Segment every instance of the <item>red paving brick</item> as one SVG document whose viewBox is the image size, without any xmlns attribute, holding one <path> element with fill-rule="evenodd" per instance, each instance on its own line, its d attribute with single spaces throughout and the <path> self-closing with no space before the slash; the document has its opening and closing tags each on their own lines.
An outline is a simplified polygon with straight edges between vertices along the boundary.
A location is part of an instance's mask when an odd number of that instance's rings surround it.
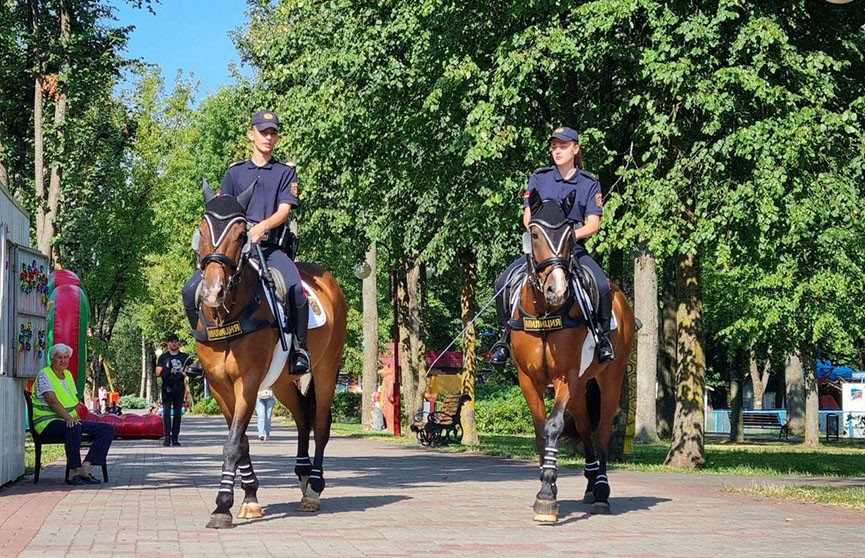
<svg viewBox="0 0 865 558">
<path fill-rule="evenodd" d="M 368 440 L 333 437 L 328 448 L 324 471 L 328 482 L 320 513 L 312 515 L 296 511 L 300 496 L 293 473 L 294 431 L 283 426 L 264 444 L 251 437 L 253 463 L 260 480 L 259 500 L 265 507 L 265 517 L 258 520 L 235 520 L 235 529 L 216 531 L 203 528 L 214 506 L 226 426 L 221 419 L 184 419 L 182 448 L 164 448 L 159 441 L 116 441 L 109 457 L 110 484 L 70 489 L 62 484 L 63 463 L 46 467 L 37 486 L 28 478 L 0 491 L 0 555 L 44 558 L 74 556 L 202 557 L 333 556 L 561 556 L 579 554 L 618 556 L 802 556 L 817 557 L 862 556 L 865 543 L 862 513 L 833 507 L 793 503 L 725 492 L 724 487 L 751 484 L 755 478 L 705 475 L 611 472 L 613 515 L 594 517 L 580 501 L 585 482 L 578 470 L 562 470 L 558 483 L 562 511 L 558 525 L 535 525 L 530 507 L 539 485 L 536 466 L 498 458 L 463 454 L 450 454 Z M 861 486 L 861 479 L 826 482 Z M 238 511 L 243 492 L 237 488 L 234 512 Z M 799 482 L 803 479 L 769 479 L 773 482 Z"/>
</svg>

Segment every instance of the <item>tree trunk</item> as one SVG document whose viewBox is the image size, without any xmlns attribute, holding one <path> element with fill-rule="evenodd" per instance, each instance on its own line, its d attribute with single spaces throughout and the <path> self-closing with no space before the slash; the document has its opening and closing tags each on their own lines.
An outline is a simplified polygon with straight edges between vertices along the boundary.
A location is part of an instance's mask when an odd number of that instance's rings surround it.
<svg viewBox="0 0 865 558">
<path fill-rule="evenodd" d="M 144 399 L 146 392 L 147 370 L 147 357 L 145 341 L 145 338 L 142 332 L 141 339 L 141 367 L 140 382 L 139 397 Z"/>
<path fill-rule="evenodd" d="M 477 445 L 479 441 L 475 417 L 475 387 L 477 375 L 477 330 L 473 322 L 466 330 L 463 340 L 463 380 L 462 387 L 463 393 L 472 398 L 464 404 L 462 408 L 463 444 L 472 445 Z M 476 256 L 473 249 L 469 247 L 458 247 L 457 252 L 457 260 L 461 279 L 460 306 L 462 321 L 464 328 L 474 318 L 476 299 L 477 275 L 477 267 Z"/>
<path fill-rule="evenodd" d="M 379 367 L 378 356 L 378 302 L 377 279 L 377 248 L 374 242 L 371 242 L 366 254 L 366 262 L 371 268 L 370 275 L 362 282 L 363 316 L 363 357 L 362 386 L 362 423 L 365 430 L 372 430 L 373 393 L 376 389 L 378 382 L 378 371 Z"/>
<path fill-rule="evenodd" d="M 634 441 L 653 443 L 658 441 L 657 429 L 656 390 L 658 374 L 658 289 L 655 257 L 647 250 L 642 248 L 636 256 L 634 263 L 634 279 L 635 313 L 644 326 L 638 331 L 637 346 L 637 383 L 635 429 Z"/>
<path fill-rule="evenodd" d="M 36 236 L 38 249 L 46 255 L 50 255 L 49 251 L 43 248 L 39 241 L 42 237 L 45 223 L 45 187 L 44 152 L 43 79 L 44 66 L 41 61 L 39 49 L 34 45 L 32 55 L 37 64 L 37 68 L 34 78 L 34 102 L 33 106 L 34 122 L 33 140 L 34 144 L 34 185 L 36 217 Z M 40 9 L 38 0 L 30 0 L 31 16 L 31 28 L 33 39 L 33 45 L 38 44 L 38 36 L 40 32 Z"/>
<path fill-rule="evenodd" d="M 763 410 L 763 400 L 771 369 L 771 360 L 768 354 L 761 373 L 756 351 L 752 348 L 750 359 L 750 376 L 752 383 L 753 399 L 752 408 L 758 410 Z"/>
<path fill-rule="evenodd" d="M 742 374 L 739 366 L 738 359 L 730 373 L 730 405 L 731 409 L 730 418 L 730 426 L 729 441 L 739 443 L 744 441 L 742 413 L 743 396 L 742 389 Z"/>
<path fill-rule="evenodd" d="M 406 325 L 409 339 L 409 351 L 405 358 L 410 366 L 411 374 L 407 380 L 410 384 L 404 403 L 406 423 L 411 425 L 415 414 L 423 409 L 423 398 L 426 387 L 426 375 L 424 349 L 421 337 L 421 323 L 419 307 L 419 288 L 421 267 L 416 264 L 412 264 L 407 271 L 406 275 L 407 311 L 407 321 Z M 406 431 L 408 436 L 410 431 Z"/>
<path fill-rule="evenodd" d="M 700 289 L 700 274 L 699 259 L 696 254 L 680 256 L 676 279 L 678 308 L 677 313 L 678 335 L 677 400 L 672 442 L 665 464 L 672 467 L 695 469 L 705 466 L 704 431 L 704 394 L 706 363 L 702 340 L 702 305 Z"/>
<path fill-rule="evenodd" d="M 801 349 L 799 355 L 804 371 L 805 416 L 804 440 L 803 444 L 808 447 L 819 447 L 819 406 L 818 383 L 814 361 L 807 350 Z"/>
<path fill-rule="evenodd" d="M 797 435 L 803 435 L 805 431 L 806 420 L 805 405 L 805 379 L 802 361 L 798 353 L 789 356 L 786 362 L 785 367 L 786 400 L 787 420 L 790 433 Z"/>
<path fill-rule="evenodd" d="M 408 404 L 413 398 L 414 359 L 412 355 L 410 328 L 408 323 L 409 319 L 409 300 L 407 284 L 407 274 L 404 269 L 397 271 L 396 284 L 397 282 L 399 307 L 398 311 L 399 317 L 399 358 L 401 373 L 401 408 L 406 410 Z M 410 431 L 407 427 L 403 434 L 408 435 Z"/>
<path fill-rule="evenodd" d="M 659 436 L 668 438 L 672 434 L 676 402 L 676 385 L 677 337 L 675 284 L 675 265 L 664 265 L 663 308 L 659 330 L 661 345 L 658 355 L 659 364 L 658 369 L 657 418 L 658 423 L 657 430 Z"/>
<path fill-rule="evenodd" d="M 56 134 L 52 166 L 51 164 L 49 187 L 47 195 L 47 203 L 42 230 L 37 242 L 38 249 L 42 252 L 51 256 L 54 263 L 57 263 L 59 258 L 57 253 L 51 250 L 52 241 L 55 234 L 59 208 L 59 202 L 63 169 L 60 162 L 62 158 L 64 147 L 64 128 L 66 117 L 66 107 L 67 97 L 62 80 L 69 67 L 68 55 L 64 54 L 64 58 L 58 78 L 55 102 L 54 129 Z M 60 22 L 60 43 L 64 50 L 68 48 L 71 38 L 70 14 L 66 2 L 60 2 L 59 8 Z"/>
</svg>

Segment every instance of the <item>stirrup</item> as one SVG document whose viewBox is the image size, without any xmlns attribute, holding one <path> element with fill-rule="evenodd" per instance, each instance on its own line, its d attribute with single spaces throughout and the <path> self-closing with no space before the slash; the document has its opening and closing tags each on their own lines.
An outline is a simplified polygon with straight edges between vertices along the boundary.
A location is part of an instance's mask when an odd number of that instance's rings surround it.
<svg viewBox="0 0 865 558">
<path fill-rule="evenodd" d="M 608 336 L 600 335 L 597 347 L 597 354 L 599 363 L 604 364 L 609 362 L 615 359 L 615 352 L 611 341 Z"/>
<path fill-rule="evenodd" d="M 295 348 L 292 370 L 292 374 L 297 375 L 303 375 L 309 373 L 311 370 L 311 359 L 308 351 L 301 347 Z"/>
<path fill-rule="evenodd" d="M 497 367 L 504 367 L 510 358 L 510 349 L 509 345 L 501 341 L 499 341 L 493 345 L 490 360 L 490 364 Z"/>
</svg>

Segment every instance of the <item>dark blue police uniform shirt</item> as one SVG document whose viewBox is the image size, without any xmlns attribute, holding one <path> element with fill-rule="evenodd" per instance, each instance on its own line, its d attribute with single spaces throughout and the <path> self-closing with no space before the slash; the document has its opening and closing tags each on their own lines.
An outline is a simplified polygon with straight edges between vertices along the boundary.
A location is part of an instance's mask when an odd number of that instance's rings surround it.
<svg viewBox="0 0 865 558">
<path fill-rule="evenodd" d="M 531 176 L 525 194 L 524 207 L 529 205 L 529 196 L 532 190 L 537 191 L 542 200 L 552 199 L 561 201 L 566 198 L 572 190 L 577 192 L 574 206 L 569 214 L 568 219 L 581 225 L 585 223 L 585 215 L 603 215 L 603 202 L 600 184 L 596 175 L 587 171 L 578 169 L 570 179 L 564 179 L 555 165 L 536 170 Z"/>
<path fill-rule="evenodd" d="M 251 184 L 257 180 L 254 192 L 247 210 L 247 218 L 253 222 L 259 222 L 272 216 L 277 210 L 279 205 L 283 203 L 289 204 L 294 208 L 299 206 L 297 183 L 297 173 L 293 166 L 272 159 L 263 166 L 259 167 L 249 159 L 230 165 L 221 183 L 221 193 L 236 196 L 244 192 Z"/>
</svg>

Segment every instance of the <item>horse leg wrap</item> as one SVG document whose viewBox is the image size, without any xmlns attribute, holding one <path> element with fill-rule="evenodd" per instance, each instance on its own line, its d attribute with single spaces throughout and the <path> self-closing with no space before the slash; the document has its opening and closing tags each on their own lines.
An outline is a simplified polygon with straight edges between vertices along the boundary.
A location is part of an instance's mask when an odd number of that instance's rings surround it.
<svg viewBox="0 0 865 558">
<path fill-rule="evenodd" d="M 595 502 L 594 488 L 596 479 L 600 469 L 598 460 L 590 463 L 586 463 L 584 470 L 584 475 L 588 482 L 583 499 L 583 503 L 591 504 Z"/>
<path fill-rule="evenodd" d="M 557 476 L 557 457 L 558 449 L 551 447 L 545 447 L 540 470 L 540 480 L 544 485 L 548 484 L 552 495 L 553 501 L 557 496 L 557 488 L 556 484 Z M 547 495 L 544 492 L 544 487 L 543 485 L 538 497 Z"/>
<path fill-rule="evenodd" d="M 310 474 L 311 474 L 311 464 L 310 459 L 307 455 L 306 457 L 296 457 L 295 473 L 299 480 L 299 483 L 302 494 L 305 498 L 307 494 Z"/>
<path fill-rule="evenodd" d="M 314 492 L 320 495 L 323 491 L 325 487 L 325 480 L 322 474 L 321 469 L 312 468 L 309 477 L 309 489 Z"/>
<path fill-rule="evenodd" d="M 610 489 L 608 479 L 606 473 L 599 473 L 596 478 L 593 489 L 593 493 L 595 498 L 595 503 L 607 503 L 610 493 Z"/>
</svg>

